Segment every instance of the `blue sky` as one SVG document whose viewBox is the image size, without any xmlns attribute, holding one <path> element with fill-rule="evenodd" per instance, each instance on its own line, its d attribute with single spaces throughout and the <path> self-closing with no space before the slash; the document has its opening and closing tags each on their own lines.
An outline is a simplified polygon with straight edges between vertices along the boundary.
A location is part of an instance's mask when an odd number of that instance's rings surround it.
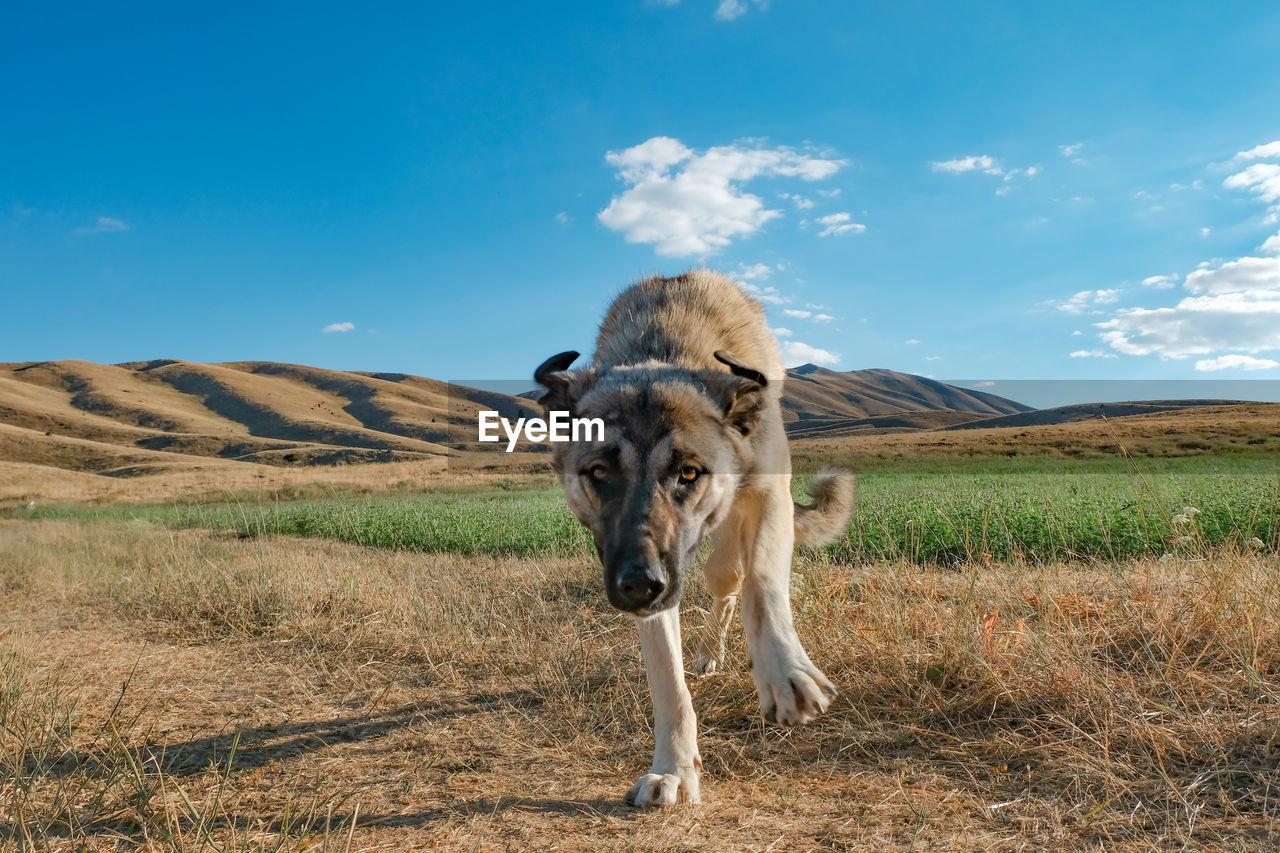
<svg viewBox="0 0 1280 853">
<path fill-rule="evenodd" d="M 762 294 L 789 362 L 816 361 L 837 369 L 884 367 L 941 377 L 1051 379 L 1280 378 L 1280 23 L 1276 4 L 811 3 L 794 0 L 621 0 L 606 3 L 378 4 L 364 11 L 324 4 L 79 4 L 6 8 L 0 32 L 0 360 L 281 360 L 345 369 L 404 371 L 448 379 L 525 377 L 545 356 L 570 347 L 589 353 L 597 321 L 615 292 L 636 277 L 706 265 L 732 274 Z"/>
</svg>

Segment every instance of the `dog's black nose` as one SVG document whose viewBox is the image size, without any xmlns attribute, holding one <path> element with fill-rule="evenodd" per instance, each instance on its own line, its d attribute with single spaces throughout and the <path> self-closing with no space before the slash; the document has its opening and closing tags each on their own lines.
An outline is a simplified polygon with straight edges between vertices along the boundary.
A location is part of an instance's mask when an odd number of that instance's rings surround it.
<svg viewBox="0 0 1280 853">
<path fill-rule="evenodd" d="M 631 611 L 643 609 L 658 599 L 666 588 L 666 584 L 646 559 L 638 559 L 625 564 L 616 574 L 616 584 L 619 600 L 620 609 Z"/>
</svg>

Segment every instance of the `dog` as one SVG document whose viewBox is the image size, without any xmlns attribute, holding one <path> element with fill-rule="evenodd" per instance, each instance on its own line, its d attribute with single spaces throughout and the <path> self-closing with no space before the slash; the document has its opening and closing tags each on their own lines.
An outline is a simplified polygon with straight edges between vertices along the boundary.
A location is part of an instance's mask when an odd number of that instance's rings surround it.
<svg viewBox="0 0 1280 853">
<path fill-rule="evenodd" d="M 787 726 L 801 724 L 826 711 L 837 690 L 809 658 L 793 626 L 788 587 L 794 542 L 821 545 L 845 534 L 853 500 L 853 476 L 843 471 L 822 471 L 811 489 L 812 504 L 796 505 L 790 493 L 790 457 L 779 404 L 785 373 L 762 307 L 729 279 L 704 269 L 678 276 L 646 278 L 623 291 L 612 304 L 600 328 L 591 365 L 570 371 L 578 352 L 553 355 L 534 371 L 544 412 L 569 411 L 573 417 L 602 418 L 605 425 L 603 440 L 554 444 L 553 462 L 572 512 L 592 532 L 610 605 L 635 617 L 654 708 L 655 753 L 650 771 L 628 789 L 626 802 L 643 808 L 701 801 L 701 759 L 697 744 L 695 715 L 684 674 L 678 610 L 685 578 L 705 537 L 714 539 L 704 573 L 713 599 L 693 669 L 704 674 L 723 669 L 727 634 L 739 596 L 748 643 L 748 656 L 764 719 Z"/>
</svg>

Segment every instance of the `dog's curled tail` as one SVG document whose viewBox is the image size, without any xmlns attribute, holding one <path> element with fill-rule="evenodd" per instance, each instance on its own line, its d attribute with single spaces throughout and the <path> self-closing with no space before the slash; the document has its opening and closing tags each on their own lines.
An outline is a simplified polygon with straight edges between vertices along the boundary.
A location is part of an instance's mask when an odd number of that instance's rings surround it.
<svg viewBox="0 0 1280 853">
<path fill-rule="evenodd" d="M 796 543 L 809 546 L 816 546 L 830 543 L 846 533 L 854 502 L 855 476 L 850 472 L 838 469 L 824 469 L 819 471 L 808 490 L 813 501 L 808 505 L 796 503 L 794 526 Z"/>
</svg>

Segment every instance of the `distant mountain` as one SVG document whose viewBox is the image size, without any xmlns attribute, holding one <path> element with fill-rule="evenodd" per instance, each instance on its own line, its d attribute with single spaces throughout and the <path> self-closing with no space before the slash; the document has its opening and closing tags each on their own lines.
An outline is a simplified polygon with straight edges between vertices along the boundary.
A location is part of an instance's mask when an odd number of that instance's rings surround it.
<svg viewBox="0 0 1280 853">
<path fill-rule="evenodd" d="M 1031 411 L 1030 407 L 996 395 L 952 386 L 926 377 L 883 369 L 872 369 L 838 372 L 810 364 L 788 370 L 782 405 L 789 434 L 794 436 L 823 434 L 833 435 L 864 431 L 934 428 L 977 419 Z"/>
<path fill-rule="evenodd" d="M 1077 404 L 1046 409 L 1032 410 L 1009 415 L 972 420 L 943 427 L 948 430 L 986 428 L 1040 426 L 1072 423 L 1089 420 L 1166 412 L 1209 406 L 1229 406 L 1242 404 L 1247 401 L 1203 399 L 1199 400 L 1159 400 Z"/>
</svg>

